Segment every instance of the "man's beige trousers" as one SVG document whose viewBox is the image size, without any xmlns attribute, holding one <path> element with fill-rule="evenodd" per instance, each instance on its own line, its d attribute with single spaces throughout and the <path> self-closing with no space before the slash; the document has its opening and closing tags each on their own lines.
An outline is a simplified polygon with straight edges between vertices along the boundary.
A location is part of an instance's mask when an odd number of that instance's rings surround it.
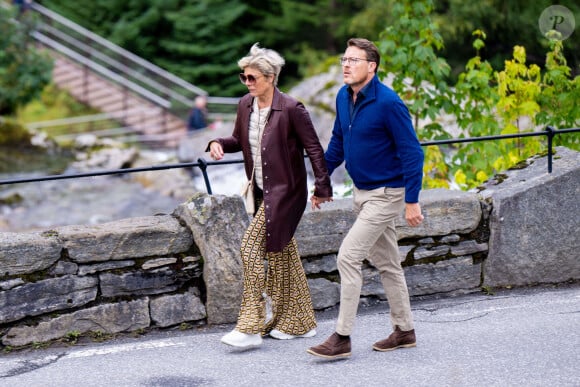
<svg viewBox="0 0 580 387">
<path fill-rule="evenodd" d="M 354 187 L 354 211 L 358 214 L 355 222 L 344 239 L 338 253 L 338 266 L 341 282 L 341 297 L 336 332 L 342 335 L 351 335 L 358 307 L 362 284 L 362 275 L 361 270 L 362 262 L 366 259 L 378 269 L 390 308 L 391 323 L 393 327 L 397 325 L 404 331 L 413 329 L 413 323 L 407 286 L 400 260 L 395 225 L 395 221 L 401 214 L 404 208 L 404 188 L 381 188 L 373 190 L 360 190 Z"/>
</svg>

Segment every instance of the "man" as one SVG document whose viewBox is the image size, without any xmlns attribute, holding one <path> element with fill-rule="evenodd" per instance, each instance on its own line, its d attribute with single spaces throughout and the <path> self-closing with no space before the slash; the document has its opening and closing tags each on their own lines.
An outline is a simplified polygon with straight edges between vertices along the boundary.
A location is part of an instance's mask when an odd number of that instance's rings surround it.
<svg viewBox="0 0 580 387">
<path fill-rule="evenodd" d="M 365 39 L 353 38 L 348 41 L 346 51 L 341 60 L 344 83 L 336 98 L 336 116 L 332 136 L 325 157 L 329 174 L 344 161 L 347 170 L 354 183 L 353 205 L 358 217 L 344 239 L 338 253 L 337 263 L 341 281 L 341 293 L 339 313 L 335 332 L 322 344 L 308 349 L 307 353 L 328 359 L 345 358 L 351 355 L 350 337 L 356 316 L 362 284 L 361 264 L 367 258 L 379 271 L 390 308 L 391 323 L 394 331 L 385 339 L 374 343 L 373 350 L 384 351 L 416 346 L 416 341 L 408 291 L 404 274 L 400 261 L 395 226 L 395 221 L 404 208 L 406 221 L 411 226 L 418 226 L 424 220 L 418 200 L 422 182 L 423 152 L 414 131 L 408 109 L 394 91 L 381 83 L 376 74 L 380 61 L 378 50 L 373 43 Z M 312 208 L 320 208 L 320 204 L 327 200 L 311 196 Z"/>
<path fill-rule="evenodd" d="M 207 127 L 207 101 L 206 97 L 202 95 L 198 95 L 194 101 L 194 106 L 191 111 L 188 121 L 188 131 L 192 131 L 200 129 L 203 129 Z"/>
</svg>

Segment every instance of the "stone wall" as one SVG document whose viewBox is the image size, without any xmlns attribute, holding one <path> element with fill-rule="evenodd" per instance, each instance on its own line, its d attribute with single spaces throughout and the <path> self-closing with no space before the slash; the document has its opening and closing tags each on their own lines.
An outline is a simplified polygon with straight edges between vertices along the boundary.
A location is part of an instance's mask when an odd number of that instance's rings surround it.
<svg viewBox="0 0 580 387">
<path fill-rule="evenodd" d="M 121 332 L 133 332 L 184 325 L 232 323 L 236 320 L 242 288 L 242 269 L 239 257 L 239 247 L 243 233 L 249 222 L 240 197 L 196 194 L 169 215 L 134 218 L 92 226 L 66 226 L 32 233 L 0 233 L 0 338 L 3 346 L 18 347 L 83 334 L 100 337 Z M 425 222 L 417 229 L 406 226 L 402 215 L 397 224 L 400 247 L 400 258 L 405 268 L 410 294 L 414 296 L 446 294 L 450 295 L 478 291 L 483 287 L 534 285 L 580 279 L 580 265 L 578 260 L 580 223 L 580 153 L 559 147 L 552 174 L 547 174 L 546 158 L 530 159 L 525 168 L 504 173 L 474 193 L 439 189 L 422 191 L 420 199 L 425 216 Z M 350 199 L 339 199 L 324 206 L 322 211 L 306 211 L 296 234 L 316 310 L 331 307 L 339 302 L 339 278 L 336 265 L 336 255 L 342 239 L 354 220 Z M 362 300 L 385 298 L 376 270 L 365 262 Z"/>
</svg>

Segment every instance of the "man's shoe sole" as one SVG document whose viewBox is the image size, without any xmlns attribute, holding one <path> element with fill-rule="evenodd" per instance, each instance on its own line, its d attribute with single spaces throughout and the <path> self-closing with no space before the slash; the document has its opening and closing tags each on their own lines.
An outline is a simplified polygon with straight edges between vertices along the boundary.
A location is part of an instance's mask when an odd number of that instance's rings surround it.
<svg viewBox="0 0 580 387">
<path fill-rule="evenodd" d="M 316 356 L 327 359 L 334 359 L 347 358 L 351 356 L 351 352 L 343 353 L 344 354 L 330 355 L 326 355 L 320 354 L 310 349 L 308 349 L 307 352 L 308 353 L 313 355 Z"/>
<path fill-rule="evenodd" d="M 373 346 L 373 349 L 377 351 L 384 352 L 386 352 L 394 350 L 401 348 L 407 348 L 416 347 L 416 343 L 412 343 L 410 344 L 406 344 L 397 346 L 392 348 L 388 348 L 386 349 L 375 346 Z"/>
</svg>

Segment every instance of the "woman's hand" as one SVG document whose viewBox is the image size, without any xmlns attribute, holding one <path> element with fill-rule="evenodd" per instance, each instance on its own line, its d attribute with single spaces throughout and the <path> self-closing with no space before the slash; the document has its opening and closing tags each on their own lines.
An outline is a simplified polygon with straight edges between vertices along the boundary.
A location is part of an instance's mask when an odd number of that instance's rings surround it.
<svg viewBox="0 0 580 387">
<path fill-rule="evenodd" d="M 214 141 L 210 143 L 210 157 L 214 160 L 220 160 L 223 158 L 224 154 L 223 149 L 220 143 L 216 141 Z"/>
<path fill-rule="evenodd" d="M 310 197 L 312 211 L 313 210 L 318 209 L 320 209 L 320 204 L 327 202 L 333 201 L 333 198 L 331 197 L 318 197 L 314 195 L 312 195 L 311 199 Z"/>
</svg>

